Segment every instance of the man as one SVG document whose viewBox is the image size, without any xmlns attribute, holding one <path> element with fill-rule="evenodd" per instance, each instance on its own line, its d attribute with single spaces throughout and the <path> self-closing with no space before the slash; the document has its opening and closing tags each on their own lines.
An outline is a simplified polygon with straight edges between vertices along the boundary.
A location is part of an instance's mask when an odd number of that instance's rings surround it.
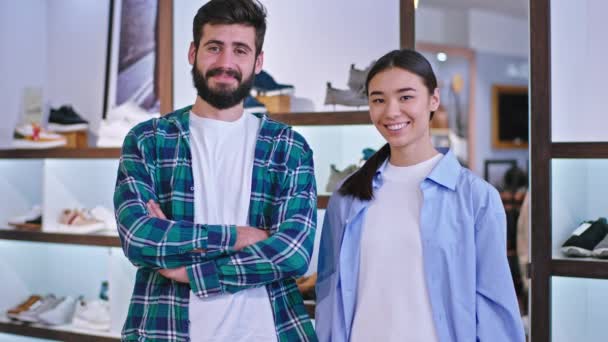
<svg viewBox="0 0 608 342">
<path fill-rule="evenodd" d="M 265 9 L 255 0 L 213 0 L 200 8 L 194 19 L 192 41 L 188 55 L 197 96 L 194 105 L 136 126 L 126 138 L 123 147 L 114 199 L 122 246 L 126 255 L 138 268 L 136 283 L 122 337 L 126 341 L 315 341 L 316 337 L 294 279 L 306 272 L 311 257 L 316 223 L 316 193 L 311 150 L 304 139 L 285 125 L 273 121 L 262 115 L 243 114 L 243 100 L 249 93 L 255 73 L 261 72 L 263 60 L 262 48 L 265 31 Z"/>
</svg>

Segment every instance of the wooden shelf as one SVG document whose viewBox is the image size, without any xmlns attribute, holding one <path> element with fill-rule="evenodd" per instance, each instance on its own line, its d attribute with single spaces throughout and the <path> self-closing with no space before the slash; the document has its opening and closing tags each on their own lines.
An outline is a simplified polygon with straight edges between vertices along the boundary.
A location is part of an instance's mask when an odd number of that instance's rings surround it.
<svg viewBox="0 0 608 342">
<path fill-rule="evenodd" d="M 608 158 L 608 142 L 590 142 L 586 143 L 551 143 L 551 158 L 574 158 L 578 159 L 585 158 Z"/>
<path fill-rule="evenodd" d="M 4 333 L 31 337 L 63 341 L 76 341 L 99 342 L 116 342 L 121 340 L 117 337 L 110 337 L 88 334 L 72 331 L 55 329 L 8 322 L 0 322 L 0 333 Z"/>
<path fill-rule="evenodd" d="M 116 159 L 120 157 L 121 149 L 119 148 L 86 148 L 82 149 L 62 148 L 56 148 L 52 149 L 24 149 L 0 150 L 0 159 L 40 159 L 51 158 L 82 159 L 92 159 L 105 158 Z"/>
<path fill-rule="evenodd" d="M 585 278 L 591 278 L 604 279 L 608 278 L 608 261 L 599 259 L 586 258 L 582 259 L 565 258 L 563 259 L 555 259 L 551 261 L 551 275 L 554 276 L 574 277 Z"/>
<path fill-rule="evenodd" d="M 317 208 L 320 209 L 326 209 L 329 199 L 330 196 L 326 195 L 318 195 L 317 198 Z"/>
<path fill-rule="evenodd" d="M 118 236 L 89 234 L 68 234 L 60 233 L 38 232 L 33 232 L 5 229 L 0 229 L 0 239 L 5 240 L 25 241 L 34 242 L 68 244 L 93 246 L 110 247 L 120 247 L 120 242 Z"/>
<path fill-rule="evenodd" d="M 290 125 L 297 126 L 317 126 L 340 125 L 372 125 L 368 111 L 336 111 L 334 112 L 314 112 L 308 113 L 300 112 L 275 114 L 271 114 L 268 116 L 274 120 Z"/>
</svg>

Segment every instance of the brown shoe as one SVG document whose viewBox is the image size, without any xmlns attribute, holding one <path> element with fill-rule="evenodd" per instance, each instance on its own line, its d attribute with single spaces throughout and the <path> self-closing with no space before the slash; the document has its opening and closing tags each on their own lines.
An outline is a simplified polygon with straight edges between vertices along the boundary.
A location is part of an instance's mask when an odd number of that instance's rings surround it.
<svg viewBox="0 0 608 342">
<path fill-rule="evenodd" d="M 19 315 L 20 314 L 24 312 L 29 310 L 32 306 L 39 302 L 42 298 L 40 296 L 36 295 L 32 295 L 25 301 L 13 308 L 8 310 L 7 312 L 7 316 L 12 319 L 18 319 Z"/>
</svg>

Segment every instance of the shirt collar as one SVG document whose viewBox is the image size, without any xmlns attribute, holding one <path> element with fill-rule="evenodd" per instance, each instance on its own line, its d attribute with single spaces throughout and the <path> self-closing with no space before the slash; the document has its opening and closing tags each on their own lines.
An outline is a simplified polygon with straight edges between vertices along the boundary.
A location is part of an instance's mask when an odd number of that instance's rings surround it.
<svg viewBox="0 0 608 342">
<path fill-rule="evenodd" d="M 455 192 L 458 178 L 462 167 L 451 150 L 448 150 L 426 178 Z M 382 186 L 383 182 L 383 178 L 382 176 L 389 162 L 387 158 L 381 165 L 376 172 L 372 182 L 373 189 L 375 190 Z"/>
</svg>

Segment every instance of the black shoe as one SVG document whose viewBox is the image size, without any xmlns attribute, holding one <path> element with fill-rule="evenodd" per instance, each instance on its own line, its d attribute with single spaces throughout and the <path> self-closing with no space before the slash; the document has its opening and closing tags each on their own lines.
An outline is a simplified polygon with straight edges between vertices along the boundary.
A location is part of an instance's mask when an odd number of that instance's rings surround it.
<svg viewBox="0 0 608 342">
<path fill-rule="evenodd" d="M 88 129 L 88 122 L 80 117 L 73 109 L 71 106 L 63 106 L 57 109 L 51 109 L 49 120 L 49 131 L 64 132 L 83 130 Z"/>
<path fill-rule="evenodd" d="M 562 246 L 561 250 L 565 255 L 573 257 L 591 257 L 594 247 L 608 235 L 608 224 L 605 218 L 600 218 L 594 222 L 590 221 L 583 222 L 572 234 Z"/>
</svg>

